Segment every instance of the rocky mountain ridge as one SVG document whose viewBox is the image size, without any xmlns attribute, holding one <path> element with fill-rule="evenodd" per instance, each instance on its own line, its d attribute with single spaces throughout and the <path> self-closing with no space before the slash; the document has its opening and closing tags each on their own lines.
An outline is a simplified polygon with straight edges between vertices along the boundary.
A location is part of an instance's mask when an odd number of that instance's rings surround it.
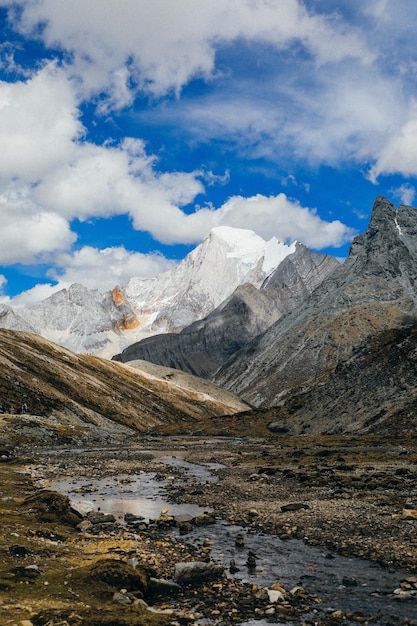
<svg viewBox="0 0 417 626">
<path fill-rule="evenodd" d="M 231 356 L 305 299 L 340 264 L 331 256 L 311 252 L 304 245 L 297 243 L 294 252 L 288 255 L 265 280 L 259 289 L 250 284 L 239 286 L 231 295 L 206 317 L 193 323 L 179 333 L 161 334 L 150 337 L 130 346 L 113 358 L 127 363 L 133 359 L 142 359 L 155 363 L 176 368 L 203 377 L 210 378 L 227 360 Z"/>
<path fill-rule="evenodd" d="M 248 433 L 262 435 L 318 435 L 361 434 L 389 436 L 393 442 L 407 434 L 417 433 L 417 392 L 415 384 L 417 373 L 417 209 L 401 205 L 397 211 L 384 197 L 377 197 L 368 229 L 352 242 L 349 258 L 316 288 L 309 297 L 238 352 L 216 373 L 214 379 L 234 390 L 257 407 L 245 412 L 219 418 L 214 417 L 199 424 L 199 430 L 209 435 L 221 430 L 235 436 Z"/>
<path fill-rule="evenodd" d="M 374 204 L 371 220 L 366 232 L 353 240 L 349 256 L 344 265 L 336 269 L 301 305 L 277 322 L 230 359 L 214 377 L 217 383 L 233 391 L 256 406 L 265 407 L 280 404 L 287 395 L 295 390 L 306 389 L 328 379 L 332 375 L 339 363 L 351 357 L 357 347 L 381 331 L 409 326 L 416 318 L 417 291 L 415 287 L 417 278 L 417 211 L 413 207 L 401 206 L 396 210 L 388 200 L 379 195 Z"/>
<path fill-rule="evenodd" d="M 87 356 L 75 355 L 57 346 L 46 348 L 41 337 L 20 332 L 0 331 L 1 364 L 4 372 L 2 394 L 22 398 L 22 389 L 31 388 L 30 405 L 40 401 L 51 425 L 67 437 L 69 427 L 81 434 L 92 426 L 115 437 L 126 437 L 125 429 L 155 428 L 168 433 L 180 429 L 209 434 L 317 434 L 362 433 L 395 434 L 416 431 L 417 394 L 415 390 L 417 339 L 417 209 L 401 206 L 397 211 L 384 197 L 377 197 L 368 229 L 353 241 L 346 263 L 333 269 L 323 281 L 317 273 L 315 288 L 305 298 L 302 276 L 313 276 L 310 253 L 300 248 L 286 257 L 277 270 L 257 289 L 252 285 L 243 285 L 214 312 L 177 336 L 190 334 L 193 342 L 213 324 L 205 339 L 215 338 L 217 321 L 224 337 L 237 341 L 244 328 L 240 323 L 248 312 L 248 329 L 253 323 L 253 332 L 281 307 L 291 309 L 236 353 L 219 369 L 214 378 L 224 387 L 235 392 L 248 403 L 241 409 L 235 396 L 225 399 L 219 390 L 214 394 L 205 387 L 208 382 L 197 379 L 199 387 L 191 390 L 182 377 L 188 374 L 141 361 L 130 361 L 139 372 L 125 365 Z M 281 298 L 272 304 L 265 295 L 270 290 Z M 209 349 L 201 362 L 209 366 Z M 230 315 L 230 334 L 226 330 L 226 316 Z M 258 315 L 261 300 L 265 316 Z M 28 347 L 28 336 L 35 346 Z M 297 265 L 299 278 L 293 273 Z"/>
</svg>

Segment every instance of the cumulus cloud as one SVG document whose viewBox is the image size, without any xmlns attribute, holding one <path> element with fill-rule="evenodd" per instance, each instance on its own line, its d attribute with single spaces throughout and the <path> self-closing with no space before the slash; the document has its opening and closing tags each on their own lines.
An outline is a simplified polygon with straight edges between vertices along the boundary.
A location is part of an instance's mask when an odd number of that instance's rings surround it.
<svg viewBox="0 0 417 626">
<path fill-rule="evenodd" d="M 392 135 L 381 150 L 376 161 L 369 171 L 369 179 L 376 184 L 379 176 L 384 174 L 399 173 L 408 176 L 413 176 L 417 175 L 417 116 L 415 113 L 412 118 L 407 120 L 397 133 Z"/>
<path fill-rule="evenodd" d="M 400 199 L 401 203 L 407 206 L 412 206 L 416 193 L 415 187 L 409 183 L 405 183 L 397 188 L 392 190 L 392 193 L 395 197 Z"/>
<path fill-rule="evenodd" d="M 70 229 L 68 222 L 62 216 L 55 212 L 45 210 L 40 206 L 34 203 L 30 196 L 30 192 L 27 188 L 10 185 L 0 191 L 0 216 L 1 230 L 0 263 L 7 265 L 15 263 L 32 263 L 46 260 L 48 256 L 58 251 L 68 249 L 74 243 L 76 236 Z"/>
<path fill-rule="evenodd" d="M 283 241 L 300 241 L 309 247 L 318 249 L 331 246 L 338 247 L 349 241 L 356 233 L 338 220 L 327 222 L 319 217 L 315 209 L 302 207 L 299 202 L 290 200 L 283 192 L 277 196 L 267 197 L 260 194 L 247 198 L 236 196 L 231 198 L 217 210 L 204 208 L 193 214 L 188 216 L 185 226 L 195 232 L 199 230 L 204 231 L 215 226 L 224 225 L 250 229 L 255 231 L 266 239 L 274 236 Z"/>
<path fill-rule="evenodd" d="M 168 123 L 196 146 L 220 140 L 234 156 L 273 162 L 339 166 L 347 162 L 364 168 L 372 162 L 368 177 L 374 183 L 384 174 L 417 175 L 417 116 L 413 94 L 415 64 L 414 38 L 404 37 L 408 57 L 393 52 L 393 45 L 407 25 L 407 10 L 416 4 L 406 2 L 399 10 L 391 0 L 360 3 L 350 23 L 343 12 L 315 12 L 314 3 L 291 0 L 276 3 L 269 0 L 158 0 L 124 0 L 123 7 L 114 0 L 71 0 L 0 0 L 19 32 L 42 40 L 46 47 L 63 52 L 59 60 L 19 69 L 20 81 L 0 81 L 0 209 L 2 236 L 0 260 L 4 265 L 50 261 L 56 264 L 48 276 L 59 285 L 41 285 L 25 296 L 28 301 L 73 281 L 92 286 L 121 282 L 134 274 L 161 271 L 169 265 L 163 257 L 140 255 L 121 248 L 98 249 L 86 246 L 74 253 L 74 221 L 128 215 L 134 229 L 150 233 L 155 240 L 165 243 L 197 243 L 213 227 L 221 224 L 253 229 L 265 238 L 296 239 L 315 249 L 342 245 L 356 233 L 338 220 L 327 222 L 313 209 L 283 195 L 234 196 L 216 208 L 204 195 L 212 185 L 228 185 L 234 172 L 225 158 L 217 175 L 203 165 L 192 171 L 165 171 L 140 137 L 94 144 L 82 123 L 82 104 L 89 103 L 104 117 L 131 105 L 138 94 L 152 101 L 151 123 Z M 239 74 L 238 62 L 229 68 L 226 56 L 244 41 L 252 73 Z M 194 78 L 204 79 L 212 88 L 190 99 L 181 90 Z M 19 68 L 10 48 L 0 64 L 2 71 L 16 72 Z M 399 186 L 398 193 L 403 201 L 412 199 L 414 187 Z M 263 68 L 269 58 L 268 77 L 260 82 L 256 64 Z M 364 28 L 364 15 L 378 29 Z M 190 205 L 198 202 L 199 207 L 193 213 Z"/>
<path fill-rule="evenodd" d="M 46 274 L 53 282 L 35 285 L 35 287 L 23 292 L 11 299 L 7 297 L 7 302 L 18 308 L 30 306 L 75 283 L 80 283 L 87 287 L 103 291 L 111 289 L 118 285 L 124 286 L 133 275 L 142 278 L 151 278 L 173 267 L 176 262 L 168 259 L 158 253 L 143 254 L 126 250 L 123 246 L 106 248 L 102 250 L 86 246 L 72 253 L 60 254 L 55 258 L 55 267 Z M 0 277 L 0 295 L 2 286 Z"/>
<path fill-rule="evenodd" d="M 180 207 L 192 202 L 196 196 L 204 191 L 204 187 L 198 178 L 199 172 L 184 173 L 180 172 L 169 173 L 156 171 L 153 167 L 153 158 L 146 155 L 143 144 L 139 141 L 126 140 L 117 147 L 101 146 L 85 143 L 78 146 L 74 160 L 62 167 L 52 171 L 33 189 L 33 195 L 38 203 L 50 211 L 57 211 L 69 220 L 75 218 L 85 220 L 94 217 L 108 217 L 119 214 L 129 214 L 135 229 L 149 232 L 157 239 L 166 230 L 175 230 L 176 220 L 184 220 L 184 215 Z"/>
<path fill-rule="evenodd" d="M 74 141 L 82 135 L 83 129 L 78 117 L 79 113 L 73 91 L 62 71 L 53 64 L 49 64 L 26 81 L 10 82 L 0 81 L 0 144 L 2 148 L 0 152 L 0 177 L 16 177 L 33 182 L 43 176 L 59 163 L 64 163 L 71 159 L 74 148 Z"/>
<path fill-rule="evenodd" d="M 8 299 L 8 304 L 12 305 L 15 308 L 25 308 L 35 304 L 47 298 L 64 288 L 67 288 L 71 285 L 61 282 L 63 283 L 46 283 L 38 284 L 28 290 L 22 292 L 16 296 Z"/>
<path fill-rule="evenodd" d="M 126 138 L 118 144 L 107 143 L 99 146 L 80 139 L 83 130 L 78 118 L 75 94 L 67 80 L 55 66 L 47 65 L 25 83 L 0 84 L 6 121 L 0 121 L 0 135 L 10 147 L 10 155 L 0 155 L 0 207 L 4 244 L 0 252 L 0 262 L 5 264 L 44 261 L 45 255 L 69 249 L 77 237 L 70 229 L 71 221 L 125 214 L 129 215 L 135 229 L 149 232 L 156 240 L 166 243 L 197 243 L 213 226 L 224 224 L 253 229 L 267 237 L 273 234 L 280 238 L 302 240 L 308 245 L 341 245 L 352 233 L 340 223 L 325 223 L 310 211 L 290 202 L 283 194 L 275 198 L 233 198 L 215 211 L 211 205 L 190 214 L 181 210 L 206 191 L 201 181 L 228 183 L 229 172 L 219 179 L 205 171 L 183 172 L 159 172 L 155 156 L 147 154 L 145 144 L 141 139 Z M 40 131 L 34 121 L 35 117 L 39 117 Z M 309 226 L 303 225 L 303 218 Z"/>
<path fill-rule="evenodd" d="M 258 195 L 250 198 L 234 197 L 216 210 L 212 208 L 204 208 L 191 215 L 184 215 L 172 233 L 168 228 L 166 234 L 167 242 L 189 241 L 194 242 L 204 237 L 210 229 L 220 225 L 226 225 L 254 230 L 267 240 L 274 236 L 283 241 L 291 241 L 298 240 L 313 248 L 320 248 L 328 246 L 339 246 L 351 239 L 355 232 L 338 221 L 326 222 L 319 217 L 314 209 L 304 208 L 297 202 L 291 201 L 284 193 L 274 198 Z M 38 285 L 10 299 L 3 299 L 16 307 L 28 307 L 62 289 L 67 288 L 74 283 L 80 283 L 92 289 L 96 288 L 101 291 L 113 288 L 116 284 L 123 285 L 133 276 L 144 278 L 151 278 L 162 272 L 172 268 L 176 262 L 167 259 L 159 253 L 145 254 L 126 250 L 123 246 L 111 247 L 100 250 L 89 246 L 71 253 L 61 253 L 56 255 L 54 268 L 46 274 L 54 282 Z M 0 294 L 2 285 L 0 280 Z"/>
<path fill-rule="evenodd" d="M 4 288 L 7 283 L 7 279 L 4 275 L 0 274 L 0 304 L 8 304 L 10 300 L 10 298 L 9 297 L 4 295 Z"/>
<path fill-rule="evenodd" d="M 315 15 L 308 12 L 301 0 L 288 0 L 284 3 L 272 3 L 267 0 L 211 0 L 183 0 L 179 3 L 173 3 L 169 0 L 160 0 L 156 3 L 152 0 L 124 0 L 122 10 L 119 4 L 111 0 L 74 0 L 70 3 L 58 3 L 54 0 L 25 0 L 20 3 L 24 10 L 16 16 L 16 25 L 25 33 L 39 32 L 38 26 L 42 23 L 41 36 L 48 46 L 59 46 L 72 53 L 71 71 L 82 78 L 82 87 L 87 95 L 106 90 L 111 103 L 116 106 L 125 106 L 130 101 L 128 81 L 158 96 L 172 89 L 178 92 L 193 76 L 211 77 L 215 71 L 215 53 L 219 43 L 235 41 L 240 38 L 269 44 L 279 49 L 290 46 L 297 39 L 319 64 L 338 62 L 347 57 L 359 58 L 364 62 L 371 62 L 374 56 L 359 33 L 345 27 L 335 16 Z M 13 0 L 3 0 L 3 4 L 14 4 Z"/>
<path fill-rule="evenodd" d="M 4 264 L 43 262 L 46 254 L 69 249 L 76 239 L 75 233 L 71 232 L 70 224 L 76 217 L 80 220 L 123 214 L 130 215 L 135 228 L 158 234 L 158 220 L 166 221 L 164 228 L 175 229 L 175 220 L 184 218 L 180 207 L 192 201 L 204 188 L 198 177 L 201 172 L 158 172 L 155 166 L 155 157 L 147 154 L 142 140 L 126 138 L 116 146 L 108 143 L 99 146 L 80 139 L 84 131 L 79 121 L 75 93 L 59 68 L 49 64 L 25 82 L 10 83 L 0 82 L 0 144 L 6 148 L 0 153 L 0 215 L 2 227 L 2 245 L 0 251 L 0 262 Z"/>
<path fill-rule="evenodd" d="M 57 269 L 52 270 L 48 273 L 52 278 L 57 279 L 62 283 L 70 284 L 77 282 L 91 288 L 110 289 L 117 285 L 125 285 L 132 276 L 137 276 L 141 278 L 150 278 L 173 267 L 175 262 L 167 259 L 159 253 L 144 254 L 137 252 L 127 251 L 123 246 L 111 247 L 100 250 L 86 245 L 81 249 L 71 254 L 63 254 L 58 256 L 56 260 Z"/>
<path fill-rule="evenodd" d="M 223 224 L 252 229 L 268 238 L 272 233 L 282 239 L 298 239 L 315 246 L 343 245 L 353 233 L 340 222 L 327 223 L 317 218 L 310 220 L 313 213 L 294 202 L 290 202 L 284 194 L 270 198 L 259 195 L 254 198 L 232 198 L 222 206 L 215 208 L 211 206 L 201 208 L 193 213 L 186 213 L 180 208 L 192 202 L 204 189 L 198 177 L 201 172 L 183 173 L 156 173 L 152 167 L 152 162 L 141 149 L 141 145 L 135 142 L 136 151 L 132 153 L 132 145 L 109 148 L 93 146 L 82 147 L 79 160 L 72 165 L 57 171 L 38 185 L 34 193 L 37 201 L 50 210 L 54 208 L 69 219 L 75 217 L 86 219 L 96 216 L 110 216 L 116 214 L 129 214 L 135 229 L 149 232 L 157 240 L 167 244 L 186 243 L 197 243 L 212 227 Z M 285 214 L 285 220 L 279 218 Z"/>
</svg>

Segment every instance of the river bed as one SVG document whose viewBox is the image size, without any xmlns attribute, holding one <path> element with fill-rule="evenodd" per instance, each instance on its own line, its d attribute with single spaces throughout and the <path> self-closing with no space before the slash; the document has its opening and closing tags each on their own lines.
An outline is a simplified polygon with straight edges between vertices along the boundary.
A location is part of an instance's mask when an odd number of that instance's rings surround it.
<svg viewBox="0 0 417 626">
<path fill-rule="evenodd" d="M 233 573 L 234 577 L 243 581 L 255 583 L 260 587 L 268 587 L 278 581 L 288 588 L 301 585 L 312 594 L 316 594 L 322 601 L 321 611 L 329 614 L 338 610 L 352 613 L 361 611 L 375 623 L 383 625 L 398 623 L 417 615 L 417 598 L 401 603 L 393 592 L 407 574 L 403 572 L 391 572 L 375 563 L 327 553 L 319 548 L 308 545 L 297 539 L 284 540 L 274 536 L 256 532 L 218 519 L 215 525 L 193 528 L 183 540 L 198 545 L 209 540 L 211 547 L 211 557 L 226 568 L 228 575 L 231 558 L 235 562 L 237 570 Z M 201 486 L 217 480 L 216 472 L 221 466 L 215 463 L 200 464 L 188 462 L 180 455 L 158 455 L 158 462 L 163 471 L 155 472 L 141 471 L 131 474 L 110 474 L 103 477 L 64 477 L 50 481 L 50 488 L 70 496 L 73 501 L 82 504 L 86 510 L 93 509 L 113 514 L 121 525 L 126 513 L 142 516 L 146 524 L 163 514 L 192 518 L 209 509 L 195 505 L 173 503 L 167 492 L 167 486 L 194 483 Z M 246 565 L 249 550 L 255 555 L 256 566 L 250 568 Z M 236 539 L 239 535 L 241 546 L 236 545 Z M 169 531 L 178 534 L 178 528 Z"/>
</svg>

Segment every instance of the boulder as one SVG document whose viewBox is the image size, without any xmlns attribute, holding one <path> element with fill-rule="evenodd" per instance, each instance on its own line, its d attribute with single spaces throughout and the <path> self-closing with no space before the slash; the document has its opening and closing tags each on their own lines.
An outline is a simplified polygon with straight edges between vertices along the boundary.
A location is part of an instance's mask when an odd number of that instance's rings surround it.
<svg viewBox="0 0 417 626">
<path fill-rule="evenodd" d="M 224 568 L 221 566 L 213 562 L 208 562 L 192 561 L 190 562 L 181 562 L 176 564 L 175 567 L 174 579 L 176 583 L 183 585 L 194 584 L 198 584 L 206 581 L 220 579 L 224 573 Z"/>
</svg>

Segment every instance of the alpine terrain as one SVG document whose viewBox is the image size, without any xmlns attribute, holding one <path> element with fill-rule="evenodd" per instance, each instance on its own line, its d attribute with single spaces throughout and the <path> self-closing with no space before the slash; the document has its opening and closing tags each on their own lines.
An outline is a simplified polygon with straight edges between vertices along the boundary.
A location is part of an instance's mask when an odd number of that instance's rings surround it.
<svg viewBox="0 0 417 626">
<path fill-rule="evenodd" d="M 206 381 L 165 368 L 135 362 L 128 366 L 96 357 L 76 354 L 35 334 L 2 329 L 0 333 L 0 365 L 1 369 L 0 392 L 2 415 L 2 435 L 18 444 L 64 442 L 68 443 L 115 442 L 129 439 L 144 431 L 155 430 L 216 415 L 245 410 L 248 406 L 230 393 Z M 27 411 L 23 416 L 16 407 L 27 404 Z"/>
<path fill-rule="evenodd" d="M 0 329 L 0 516 L 0 623 L 36 626 L 159 626 L 177 624 L 225 624 L 283 623 L 415 625 L 417 489 L 416 415 L 417 407 L 417 210 L 403 205 L 397 211 L 384 197 L 377 197 L 368 230 L 354 240 L 344 266 L 297 243 L 290 247 L 261 240 L 247 231 L 217 229 L 175 269 L 151 281 L 132 280 L 126 287 L 103 295 L 76 284 L 25 312 L 3 307 L 3 322 L 21 330 Z M 121 352 L 117 358 L 127 363 L 74 352 L 32 332 L 36 329 L 76 346 L 103 352 L 143 333 L 159 332 Z M 153 358 L 177 369 L 149 362 Z"/>
<path fill-rule="evenodd" d="M 212 230 L 202 242 L 176 267 L 151 279 L 132 278 L 124 287 L 117 286 L 111 291 L 105 292 L 89 289 L 79 284 L 75 284 L 28 308 L 18 310 L 6 305 L 0 306 L 0 327 L 34 332 L 73 351 L 111 357 L 127 346 L 147 336 L 164 332 L 177 332 L 206 315 L 232 294 L 238 286 L 248 282 L 258 288 L 286 256 L 293 253 L 297 244 L 287 245 L 274 238 L 267 242 L 251 231 L 226 227 L 219 227 Z"/>
<path fill-rule="evenodd" d="M 402 205 L 397 210 L 382 196 L 376 199 L 367 231 L 353 240 L 348 259 L 317 287 L 310 297 L 233 356 L 215 375 L 213 379 L 249 402 L 268 411 L 268 407 L 276 407 L 269 416 L 298 431 L 340 432 L 361 429 L 374 431 L 392 429 L 415 429 L 415 408 L 417 404 L 415 358 L 417 314 L 417 209 Z"/>
<path fill-rule="evenodd" d="M 273 272 L 267 277 L 259 288 L 249 283 L 239 286 L 232 294 L 204 319 L 195 322 L 178 333 L 161 334 L 150 337 L 128 347 L 113 359 L 128 362 L 133 359 L 142 359 L 183 370 L 204 377 L 211 377 L 229 357 L 270 326 L 277 320 L 300 304 L 339 264 L 336 259 L 328 255 L 314 253 L 298 242 L 293 253 L 287 255 Z"/>
<path fill-rule="evenodd" d="M 174 367 L 209 378 L 261 410 L 227 419 L 228 426 L 235 434 L 252 426 L 258 433 L 268 421 L 277 432 L 335 432 L 358 431 L 377 432 L 401 428 L 413 430 L 417 397 L 414 381 L 417 374 L 414 356 L 417 343 L 417 238 L 417 209 L 401 205 L 397 211 L 384 197 L 377 197 L 367 231 L 353 240 L 349 256 L 343 266 L 327 256 L 313 254 L 300 244 L 257 289 L 249 285 L 240 286 L 229 298 L 206 317 L 177 333 L 151 337 L 129 347 L 114 358 L 123 361 L 139 358 Z"/>
</svg>

